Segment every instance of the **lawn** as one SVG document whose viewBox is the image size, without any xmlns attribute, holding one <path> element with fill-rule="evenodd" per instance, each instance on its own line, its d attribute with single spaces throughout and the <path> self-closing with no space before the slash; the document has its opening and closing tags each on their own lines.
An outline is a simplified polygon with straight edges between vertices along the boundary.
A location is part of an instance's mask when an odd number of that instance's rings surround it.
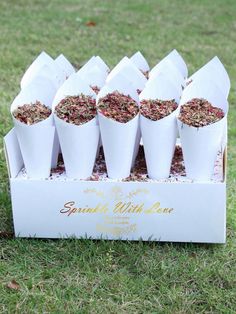
<svg viewBox="0 0 236 314">
<path fill-rule="evenodd" d="M 236 2 L 232 0 L 195 0 L 191 1 L 185 0 L 168 1 L 164 0 L 131 0 L 127 1 L 65 0 L 54 1 L 38 0 L 0 0 L 0 174 L 0 313 L 7 313 L 235 313 L 236 305 L 236 140 Z M 92 54 L 99 55 L 112 67 L 125 55 L 129 55 L 140 49 L 152 66 L 173 48 L 175 48 L 182 54 L 188 65 L 190 74 L 215 55 L 218 55 L 228 70 L 232 85 L 230 96 L 228 168 L 227 219 L 227 245 L 220 245 L 139 243 L 74 240 L 37 240 L 15 239 L 11 236 L 13 230 L 7 171 L 2 146 L 2 138 L 12 126 L 9 110 L 10 103 L 19 90 L 19 82 L 24 71 L 41 50 L 45 50 L 54 57 L 61 53 L 65 54 L 77 68 L 81 66 Z M 9 283 L 14 280 L 18 283 L 12 289 Z M 87 27 L 86 22 L 94 22 L 95 26 Z"/>
</svg>

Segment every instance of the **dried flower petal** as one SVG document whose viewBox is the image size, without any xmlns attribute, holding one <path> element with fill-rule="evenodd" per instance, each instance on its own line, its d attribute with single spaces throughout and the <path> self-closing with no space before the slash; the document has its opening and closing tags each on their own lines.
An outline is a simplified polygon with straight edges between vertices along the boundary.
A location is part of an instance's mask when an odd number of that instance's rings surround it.
<svg viewBox="0 0 236 314">
<path fill-rule="evenodd" d="M 114 120 L 122 123 L 126 123 L 132 119 L 138 114 L 139 110 L 139 108 L 135 100 L 134 100 L 129 96 L 122 94 L 117 91 L 110 93 L 105 96 L 99 100 L 98 107 L 99 112 L 108 118 L 110 118 Z"/>
<path fill-rule="evenodd" d="M 140 70 L 144 76 L 148 79 L 149 77 L 149 71 L 146 71 Z"/>
<path fill-rule="evenodd" d="M 220 120 L 224 117 L 224 113 L 222 109 L 217 107 L 212 106 L 212 104 L 206 100 L 202 98 L 194 98 L 185 104 L 181 106 L 180 111 L 179 120 L 184 123 L 191 126 L 197 127 L 201 127 L 209 125 L 216 122 Z"/>
<path fill-rule="evenodd" d="M 98 94 L 100 90 L 100 88 L 98 86 L 94 85 L 95 86 L 91 85 L 90 86 L 95 93 Z"/>
<path fill-rule="evenodd" d="M 161 100 L 157 99 L 153 100 L 150 99 L 146 100 L 142 100 L 140 104 L 140 113 L 145 117 L 153 121 L 156 121 L 161 119 L 167 116 L 177 109 L 178 105 L 175 101 L 176 100 Z"/>
<path fill-rule="evenodd" d="M 35 124 L 42 121 L 46 119 L 50 116 L 52 110 L 37 100 L 35 103 L 27 104 L 22 105 L 24 106 L 19 106 L 15 111 L 14 109 L 13 115 L 16 119 L 25 124 L 30 125 Z"/>
<path fill-rule="evenodd" d="M 79 125 L 83 124 L 93 119 L 96 115 L 96 103 L 95 99 L 90 96 L 87 96 L 83 94 L 81 94 L 77 96 L 69 96 L 64 99 L 57 105 L 55 109 L 55 113 L 57 117 L 63 120 L 68 123 L 73 123 L 71 124 Z"/>
</svg>

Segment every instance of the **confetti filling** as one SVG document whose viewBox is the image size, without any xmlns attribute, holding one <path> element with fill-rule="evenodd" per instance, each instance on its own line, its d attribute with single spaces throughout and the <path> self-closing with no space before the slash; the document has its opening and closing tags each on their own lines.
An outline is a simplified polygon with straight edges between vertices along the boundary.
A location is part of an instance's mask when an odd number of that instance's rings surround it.
<svg viewBox="0 0 236 314">
<path fill-rule="evenodd" d="M 46 119 L 50 116 L 51 112 L 51 109 L 50 109 L 39 101 L 34 102 L 36 103 L 26 104 L 20 106 L 13 112 L 13 116 L 18 120 L 23 123 L 29 125 L 35 124 L 42 121 Z"/>
<path fill-rule="evenodd" d="M 108 118 L 112 119 L 118 122 L 125 123 L 129 122 L 132 119 L 138 114 L 139 110 L 139 108 L 136 102 L 129 96 L 124 95 L 120 93 L 116 90 L 115 92 L 107 94 L 107 95 L 99 100 L 98 105 L 98 111 L 103 115 Z"/>
<path fill-rule="evenodd" d="M 77 96 L 71 96 L 67 97 L 60 102 L 56 107 L 55 109 L 55 113 L 57 117 L 65 121 L 65 122 L 77 125 L 80 125 L 90 121 L 91 120 L 96 116 L 96 103 L 95 99 L 90 96 L 86 96 L 86 95 L 81 94 Z"/>
<path fill-rule="evenodd" d="M 185 104 L 181 106 L 180 111 L 179 120 L 184 123 L 190 126 L 197 127 L 201 127 L 209 125 L 216 122 L 220 120 L 224 117 L 224 113 L 222 109 L 212 106 L 212 104 L 206 100 L 201 98 L 194 98 Z"/>
<path fill-rule="evenodd" d="M 140 146 L 138 155 L 136 159 L 135 165 L 131 172 L 130 176 L 127 178 L 122 180 L 112 179 L 108 178 L 104 155 L 102 148 L 101 147 L 100 152 L 96 160 L 92 176 L 87 179 L 87 181 L 92 181 L 125 182 L 158 182 L 193 183 L 194 181 L 186 177 L 185 169 L 183 159 L 182 148 L 177 144 L 172 162 L 170 174 L 169 178 L 160 180 L 152 179 L 148 178 L 144 152 L 143 146 Z M 64 165 L 63 160 L 61 155 L 59 155 L 59 160 L 57 168 L 52 169 L 50 177 L 47 179 L 41 179 L 44 180 L 56 180 L 63 181 L 76 180 L 81 181 L 78 179 L 67 178 Z M 212 179 L 212 183 L 223 182 L 223 158 L 222 153 L 223 152 L 219 151 L 217 157 L 214 168 L 214 173 Z M 17 178 L 22 179 L 27 179 L 27 173 L 24 167 L 19 173 Z"/>
<path fill-rule="evenodd" d="M 145 117 L 153 121 L 156 121 L 161 119 L 167 116 L 177 109 L 178 105 L 175 101 L 176 100 L 159 100 L 157 99 L 153 100 L 149 99 L 151 100 L 142 100 L 140 104 L 140 113 Z"/>
</svg>

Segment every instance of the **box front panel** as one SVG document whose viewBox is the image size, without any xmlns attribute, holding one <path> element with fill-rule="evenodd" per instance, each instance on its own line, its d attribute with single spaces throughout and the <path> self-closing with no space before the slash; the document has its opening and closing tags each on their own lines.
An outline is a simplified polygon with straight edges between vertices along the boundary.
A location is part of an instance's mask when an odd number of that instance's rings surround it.
<svg viewBox="0 0 236 314">
<path fill-rule="evenodd" d="M 130 183 L 73 181 L 27 180 L 11 179 L 11 185 L 14 224 L 16 236 L 25 237 L 31 236 L 48 238 L 71 237 L 84 237 L 112 239 L 147 240 L 184 242 L 206 242 L 221 243 L 225 242 L 225 183 L 206 184 L 192 183 Z"/>
</svg>

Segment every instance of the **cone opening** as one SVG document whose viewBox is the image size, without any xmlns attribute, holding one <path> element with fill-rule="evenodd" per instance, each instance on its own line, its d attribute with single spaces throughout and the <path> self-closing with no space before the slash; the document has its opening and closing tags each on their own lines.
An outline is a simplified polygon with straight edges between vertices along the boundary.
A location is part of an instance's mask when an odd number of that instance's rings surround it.
<svg viewBox="0 0 236 314">
<path fill-rule="evenodd" d="M 36 100 L 35 102 L 26 104 L 19 105 L 17 108 L 12 111 L 12 115 L 14 119 L 23 124 L 29 126 L 37 124 L 46 120 L 52 115 L 52 110 L 47 106 L 40 102 L 40 101 Z"/>
<path fill-rule="evenodd" d="M 197 128 L 204 127 L 211 125 L 218 122 L 224 118 L 225 117 L 225 113 L 224 112 L 221 108 L 213 106 L 210 102 L 203 98 L 192 98 L 191 100 L 180 106 L 180 112 L 178 118 L 179 121 L 189 126 Z"/>
<path fill-rule="evenodd" d="M 97 105 L 98 111 L 100 114 L 108 118 L 117 122 L 124 123 L 126 123 L 130 121 L 138 115 L 139 111 L 139 107 L 136 101 L 129 96 L 130 95 L 125 95 L 121 93 L 118 91 L 114 91 L 114 92 L 106 94 L 104 97 L 100 98 Z"/>
<path fill-rule="evenodd" d="M 93 97 L 80 93 L 82 94 L 80 94 L 76 96 L 68 96 L 63 99 L 59 102 L 55 108 L 54 114 L 60 119 L 67 123 L 72 124 L 79 126 L 87 123 L 95 118 L 97 114 L 96 107 L 96 101 Z"/>
<path fill-rule="evenodd" d="M 157 121 L 161 120 L 170 115 L 178 108 L 178 105 L 174 99 L 170 100 L 149 99 L 143 99 L 140 103 L 140 114 L 149 120 L 153 121 Z"/>
</svg>

